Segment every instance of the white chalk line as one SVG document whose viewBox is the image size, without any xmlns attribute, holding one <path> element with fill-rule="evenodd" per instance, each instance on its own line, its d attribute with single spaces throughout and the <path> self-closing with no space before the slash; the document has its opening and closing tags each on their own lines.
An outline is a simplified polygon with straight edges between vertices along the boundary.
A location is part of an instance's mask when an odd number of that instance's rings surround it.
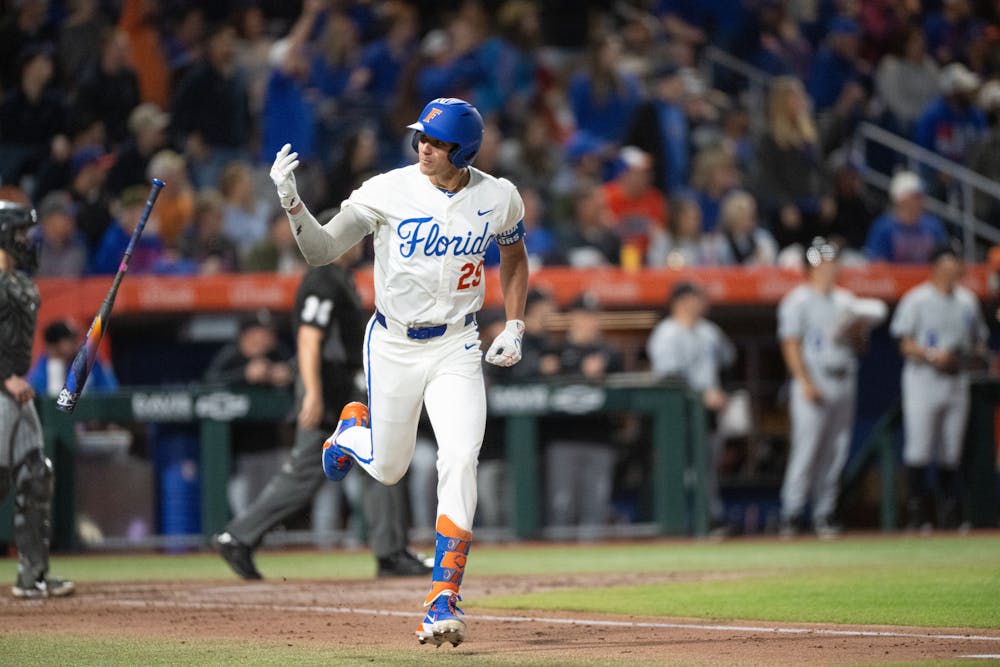
<svg viewBox="0 0 1000 667">
<path fill-rule="evenodd" d="M 1000 642 L 1000 636 L 949 634 L 891 631 L 777 627 L 659 622 L 624 621 L 518 616 L 505 616 L 472 614 L 470 619 L 500 622 L 531 623 L 542 623 L 604 627 L 617 627 L 696 630 L 720 632 L 733 632 L 799 635 L 818 635 L 844 637 L 871 637 Z M 284 612 L 370 615 L 415 618 L 419 613 L 403 611 L 345 607 L 306 605 L 281 605 L 230 603 L 214 603 L 155 600 L 108 600 L 113 605 L 139 608 L 148 607 L 209 609 L 243 609 Z"/>
</svg>

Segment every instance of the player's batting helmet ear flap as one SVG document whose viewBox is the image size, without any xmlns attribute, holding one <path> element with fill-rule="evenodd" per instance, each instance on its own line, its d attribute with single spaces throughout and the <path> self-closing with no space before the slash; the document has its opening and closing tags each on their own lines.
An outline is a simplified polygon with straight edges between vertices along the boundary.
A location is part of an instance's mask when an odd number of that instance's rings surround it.
<svg viewBox="0 0 1000 667">
<path fill-rule="evenodd" d="M 449 159 L 454 166 L 461 169 L 470 165 L 479 151 L 484 130 L 484 124 L 481 115 L 475 107 L 466 101 L 455 98 L 438 98 L 427 104 L 423 110 L 418 121 L 406 127 L 415 131 L 411 140 L 414 150 L 418 149 L 420 135 L 425 134 L 441 141 L 456 144 L 449 154 Z"/>
</svg>

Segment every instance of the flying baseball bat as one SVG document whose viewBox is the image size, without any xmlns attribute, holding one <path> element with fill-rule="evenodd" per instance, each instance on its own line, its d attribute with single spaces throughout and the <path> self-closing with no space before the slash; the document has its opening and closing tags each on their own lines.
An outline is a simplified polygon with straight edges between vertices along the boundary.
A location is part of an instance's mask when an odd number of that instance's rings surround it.
<svg viewBox="0 0 1000 667">
<path fill-rule="evenodd" d="M 112 284 L 97 314 L 91 324 L 86 337 L 71 366 L 64 386 L 58 396 L 56 403 L 60 410 L 70 413 L 74 410 L 94 363 L 119 287 L 126 272 L 133 250 L 144 228 L 164 182 L 154 178 L 150 192 L 136 227 L 131 236 Z"/>
</svg>

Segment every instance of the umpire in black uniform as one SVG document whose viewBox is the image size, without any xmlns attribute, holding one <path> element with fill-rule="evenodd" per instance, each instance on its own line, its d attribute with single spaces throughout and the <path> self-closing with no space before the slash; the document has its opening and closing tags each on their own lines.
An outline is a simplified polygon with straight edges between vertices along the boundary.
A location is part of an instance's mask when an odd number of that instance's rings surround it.
<svg viewBox="0 0 1000 667">
<path fill-rule="evenodd" d="M 245 579 L 262 579 L 254 563 L 253 552 L 267 531 L 308 504 L 325 480 L 320 462 L 323 442 L 336 427 L 340 410 L 357 392 L 354 379 L 362 367 L 361 353 L 367 315 L 363 312 L 350 269 L 361 257 L 363 246 L 359 244 L 329 265 L 309 268 L 296 293 L 294 317 L 299 371 L 296 393 L 298 402 L 297 432 L 291 454 L 255 501 L 226 526 L 225 531 L 213 538 L 213 544 L 237 575 Z M 369 542 L 378 563 L 377 576 L 414 576 L 428 574 L 431 569 L 407 549 L 407 507 L 402 485 L 385 486 L 364 475 L 362 507 L 369 534 Z"/>
</svg>

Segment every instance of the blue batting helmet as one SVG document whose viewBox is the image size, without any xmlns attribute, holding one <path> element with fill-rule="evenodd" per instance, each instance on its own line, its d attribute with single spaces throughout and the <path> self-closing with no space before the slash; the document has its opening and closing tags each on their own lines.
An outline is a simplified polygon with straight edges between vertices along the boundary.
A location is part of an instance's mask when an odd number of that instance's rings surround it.
<svg viewBox="0 0 1000 667">
<path fill-rule="evenodd" d="M 414 150 L 418 149 L 420 135 L 425 134 L 438 140 L 456 144 L 455 148 L 449 153 L 449 159 L 454 166 L 461 169 L 470 165 L 480 149 L 484 127 L 482 117 L 476 108 L 466 101 L 455 98 L 438 98 L 427 104 L 421 113 L 420 120 L 406 127 L 415 131 L 411 141 Z"/>
</svg>

